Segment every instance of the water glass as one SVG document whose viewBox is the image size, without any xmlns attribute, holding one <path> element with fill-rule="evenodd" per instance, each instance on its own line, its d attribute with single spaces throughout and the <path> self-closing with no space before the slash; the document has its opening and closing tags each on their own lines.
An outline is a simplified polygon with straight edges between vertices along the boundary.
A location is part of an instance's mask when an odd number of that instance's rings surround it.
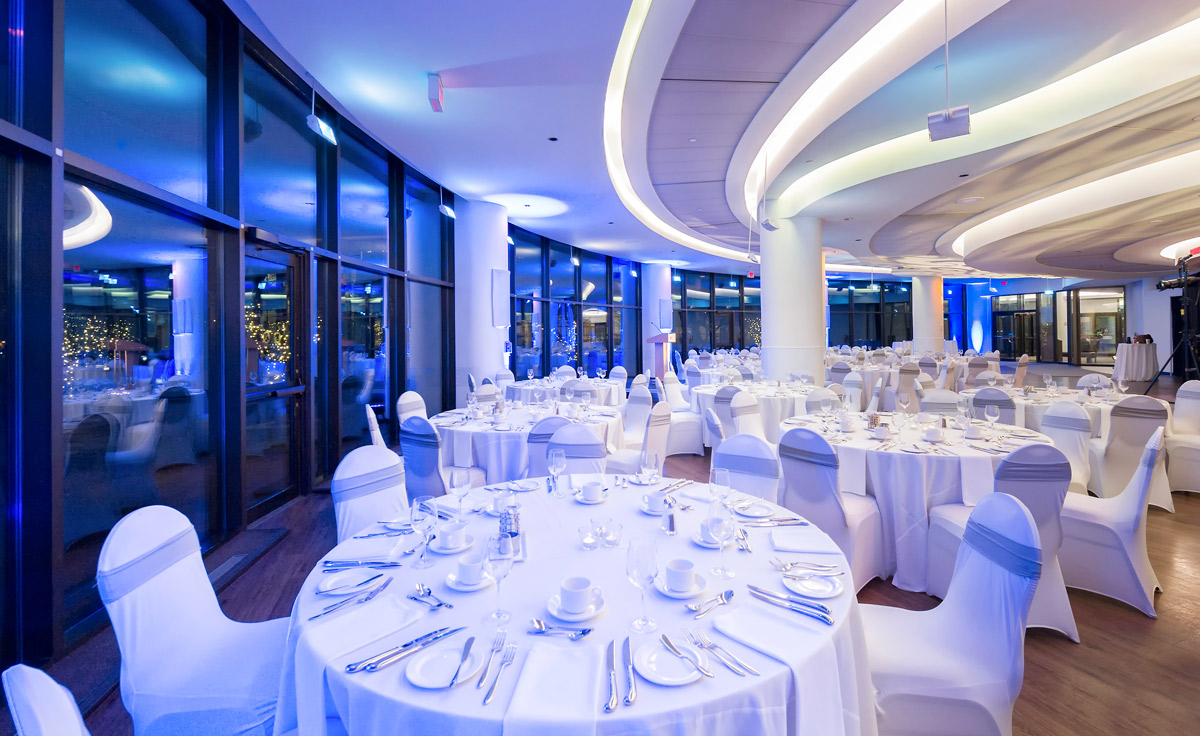
<svg viewBox="0 0 1200 736">
<path fill-rule="evenodd" d="M 658 474 L 659 464 L 657 451 L 643 450 L 640 455 L 640 466 L 642 478 L 647 483 L 653 481 Z"/>
<path fill-rule="evenodd" d="M 990 426 L 989 430 L 991 438 L 994 440 L 996 439 L 996 433 L 995 424 L 998 420 L 1000 415 L 999 407 L 993 404 L 990 404 L 985 407 L 985 417 Z"/>
<path fill-rule="evenodd" d="M 547 456 L 547 467 L 551 477 L 550 490 L 556 498 L 563 498 L 565 494 L 559 489 L 559 476 L 566 468 L 566 460 L 565 451 L 559 448 L 549 449 Z"/>
<path fill-rule="evenodd" d="M 465 469 L 453 469 L 450 474 L 449 492 L 458 499 L 459 505 L 459 510 L 458 515 L 460 520 L 465 521 L 464 501 L 471 487 L 471 474 L 469 470 Z"/>
<path fill-rule="evenodd" d="M 610 548 L 620 547 L 623 529 L 620 523 L 610 521 L 605 523 L 602 540 L 605 547 Z"/>
<path fill-rule="evenodd" d="M 658 567 L 656 545 L 652 538 L 631 539 L 627 551 L 626 569 L 627 577 L 632 584 L 640 590 L 642 601 L 642 615 L 631 623 L 631 629 L 637 633 L 648 633 L 657 630 L 657 622 L 649 616 L 646 604 L 646 592 L 653 584 L 658 575 Z"/>
<path fill-rule="evenodd" d="M 709 480 L 710 492 L 714 501 L 726 502 L 731 492 L 731 484 L 729 470 L 725 468 L 712 468 L 710 471 L 710 478 Z"/>
<path fill-rule="evenodd" d="M 513 563 L 514 551 L 512 537 L 505 533 L 493 535 L 488 538 L 485 553 L 485 564 L 488 574 L 495 580 L 497 608 L 484 619 L 485 623 L 491 625 L 501 625 L 511 620 L 511 614 L 500 607 L 500 585 L 511 569 Z"/>
<path fill-rule="evenodd" d="M 719 566 L 711 569 L 712 574 L 719 578 L 733 578 L 735 573 L 727 568 L 725 562 L 725 545 L 734 535 L 734 523 L 730 509 L 723 503 L 719 501 L 713 501 L 709 506 L 706 518 L 704 522 L 709 536 L 719 545 L 721 553 Z"/>
<path fill-rule="evenodd" d="M 534 376 L 534 369 L 532 368 L 528 368 L 526 372 L 527 380 L 532 381 Z"/>
<path fill-rule="evenodd" d="M 411 567 L 419 569 L 429 568 L 434 564 L 427 554 L 430 538 L 430 534 L 436 526 L 438 521 L 438 512 L 437 507 L 432 496 L 420 496 L 413 501 L 410 507 L 410 522 L 413 530 L 422 536 L 420 557 L 414 562 L 410 563 Z"/>
</svg>

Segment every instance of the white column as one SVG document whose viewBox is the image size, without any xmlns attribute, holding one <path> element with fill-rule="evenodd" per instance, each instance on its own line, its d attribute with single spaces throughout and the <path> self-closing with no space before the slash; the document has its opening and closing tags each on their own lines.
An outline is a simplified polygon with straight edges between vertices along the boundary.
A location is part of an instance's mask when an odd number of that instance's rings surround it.
<svg viewBox="0 0 1200 736">
<path fill-rule="evenodd" d="M 919 356 L 926 351 L 942 352 L 944 345 L 944 318 L 943 277 L 934 275 L 912 276 L 911 290 L 913 319 L 913 354 Z"/>
<path fill-rule="evenodd" d="M 192 387 L 204 390 L 207 386 L 207 366 L 206 359 L 207 337 L 207 261 L 201 258 L 175 260 L 172 264 L 173 334 L 172 343 L 176 372 L 187 376 Z"/>
<path fill-rule="evenodd" d="M 809 217 L 772 219 L 778 230 L 760 232 L 762 267 L 762 354 L 764 376 L 774 380 L 786 380 L 791 373 L 798 372 L 810 374 L 818 385 L 823 383 L 826 339 L 826 293 L 820 219 Z"/>
<path fill-rule="evenodd" d="M 487 376 L 493 379 L 497 371 L 506 367 L 504 347 L 509 335 L 508 326 L 496 327 L 496 323 L 507 325 L 511 314 L 508 277 L 507 210 L 504 206 L 486 202 L 455 199 L 455 380 L 458 405 L 463 406 L 466 400 L 467 373 L 472 373 L 478 382 Z M 493 294 L 493 269 L 505 271 L 502 299 Z M 419 349 L 438 349 L 433 344 Z M 494 304 L 502 312 L 494 314 Z"/>
<path fill-rule="evenodd" d="M 642 371 L 650 371 L 654 366 L 653 352 L 656 348 L 645 342 L 650 338 L 673 330 L 673 311 L 671 305 L 671 268 L 669 264 L 655 263 L 645 263 L 641 268 L 639 279 L 641 284 L 642 326 Z"/>
</svg>

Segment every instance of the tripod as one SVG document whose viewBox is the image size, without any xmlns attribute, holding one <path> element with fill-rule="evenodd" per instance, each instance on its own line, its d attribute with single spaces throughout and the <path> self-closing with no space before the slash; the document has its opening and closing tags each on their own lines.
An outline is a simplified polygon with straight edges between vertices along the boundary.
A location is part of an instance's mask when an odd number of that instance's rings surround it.
<svg viewBox="0 0 1200 736">
<path fill-rule="evenodd" d="M 1159 291 L 1171 288 L 1182 288 L 1181 300 L 1183 309 L 1183 324 L 1180 338 L 1144 393 L 1148 394 L 1160 378 L 1168 363 L 1175 359 L 1176 354 L 1183 350 L 1184 369 L 1183 374 L 1185 379 L 1194 374 L 1200 378 L 1200 335 L 1197 330 L 1194 310 L 1197 306 L 1194 302 L 1193 293 L 1190 289 L 1193 280 L 1198 282 L 1195 288 L 1196 295 L 1200 298 L 1200 276 L 1192 276 L 1189 272 L 1189 262 L 1194 256 L 1190 255 L 1181 258 L 1176 262 L 1179 278 L 1168 282 L 1159 282 L 1158 287 Z"/>
</svg>

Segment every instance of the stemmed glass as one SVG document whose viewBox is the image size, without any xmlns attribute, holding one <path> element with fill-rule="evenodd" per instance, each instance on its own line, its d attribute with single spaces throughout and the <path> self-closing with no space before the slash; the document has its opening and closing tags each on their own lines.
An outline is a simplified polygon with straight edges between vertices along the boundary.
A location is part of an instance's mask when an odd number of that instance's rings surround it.
<svg viewBox="0 0 1200 736">
<path fill-rule="evenodd" d="M 1013 388 L 1015 381 L 1015 375 L 1011 374 L 1004 376 L 1004 382 L 1006 390 L 1010 390 Z"/>
<path fill-rule="evenodd" d="M 534 387 L 532 393 L 535 404 L 541 405 L 545 397 L 546 393 L 544 388 L 540 385 Z"/>
<path fill-rule="evenodd" d="M 584 418 L 588 418 L 590 415 L 590 406 L 594 395 L 589 391 L 586 392 L 581 392 L 580 397 L 580 402 L 583 408 L 583 414 Z"/>
<path fill-rule="evenodd" d="M 1052 386 L 1054 382 L 1053 378 L 1050 374 L 1046 373 L 1047 374 L 1043 374 L 1043 381 L 1045 386 L 1047 390 Z"/>
<path fill-rule="evenodd" d="M 710 473 L 709 485 L 712 499 L 726 504 L 731 492 L 731 486 L 729 470 L 725 468 L 711 468 Z"/>
<path fill-rule="evenodd" d="M 720 547 L 720 565 L 711 569 L 712 574 L 719 578 L 734 578 L 734 572 L 725 566 L 725 545 L 734 535 L 734 523 L 730 509 L 721 501 L 717 500 L 710 503 L 705 521 L 709 535 Z"/>
<path fill-rule="evenodd" d="M 564 399 L 568 402 L 572 402 L 575 394 L 573 387 L 569 386 L 565 386 L 562 388 L 562 392 Z"/>
<path fill-rule="evenodd" d="M 801 374 L 800 379 L 800 383 L 802 388 L 807 388 L 811 381 L 811 377 L 807 374 Z"/>
<path fill-rule="evenodd" d="M 474 410 L 476 406 L 477 400 L 476 393 L 473 391 L 467 391 L 467 403 L 468 413 L 472 415 L 474 414 Z"/>
<path fill-rule="evenodd" d="M 501 625 L 511 620 L 511 614 L 500 607 L 500 584 L 503 578 L 507 576 L 512 567 L 514 554 L 512 537 L 506 533 L 489 536 L 485 556 L 485 563 L 488 573 L 496 583 L 496 592 L 497 608 L 484 619 L 484 624 Z"/>
<path fill-rule="evenodd" d="M 643 481 L 647 483 L 653 482 L 658 474 L 659 464 L 657 452 L 648 450 L 643 450 L 640 455 L 640 468 Z"/>
<path fill-rule="evenodd" d="M 604 380 L 607 370 L 604 368 L 597 368 L 596 373 L 600 380 Z"/>
<path fill-rule="evenodd" d="M 565 451 L 560 448 L 555 448 L 548 451 L 547 460 L 547 467 L 551 477 L 551 481 L 550 490 L 556 498 L 561 498 L 565 495 L 559 490 L 559 476 L 566 468 L 566 460 Z"/>
<path fill-rule="evenodd" d="M 653 584 L 659 573 L 656 546 L 652 538 L 630 539 L 627 552 L 626 567 L 627 579 L 641 591 L 642 605 L 642 615 L 631 623 L 631 629 L 637 633 L 649 633 L 657 630 L 657 622 L 649 616 L 646 604 L 646 592 Z"/>
<path fill-rule="evenodd" d="M 992 440 L 996 441 L 996 433 L 995 424 L 998 420 L 1000 415 L 999 406 L 992 404 L 990 404 L 985 407 L 985 417 L 989 424 L 989 434 Z"/>
<path fill-rule="evenodd" d="M 896 403 L 901 409 L 901 414 L 908 414 L 908 408 L 911 402 L 911 398 L 907 392 L 898 392 L 896 395 Z"/>
<path fill-rule="evenodd" d="M 535 372 L 533 368 L 528 368 L 526 372 L 527 380 L 532 381 L 534 376 Z"/>
<path fill-rule="evenodd" d="M 421 544 L 422 548 L 420 557 L 414 562 L 410 563 L 410 567 L 421 569 L 431 567 L 434 563 L 427 555 L 428 547 L 430 543 L 430 534 L 436 526 L 438 519 L 437 507 L 432 496 L 420 496 L 413 501 L 410 507 L 410 520 L 413 530 L 421 535 L 422 539 Z"/>
<path fill-rule="evenodd" d="M 463 469 L 453 469 L 450 474 L 450 484 L 449 489 L 451 494 L 458 499 L 459 505 L 459 519 L 465 521 L 464 502 L 465 498 L 469 491 L 471 486 L 471 475 L 469 470 Z"/>
<path fill-rule="evenodd" d="M 989 386 L 994 388 L 996 384 L 997 378 L 996 374 L 993 372 L 989 372 L 992 373 L 988 377 L 988 382 Z"/>
</svg>

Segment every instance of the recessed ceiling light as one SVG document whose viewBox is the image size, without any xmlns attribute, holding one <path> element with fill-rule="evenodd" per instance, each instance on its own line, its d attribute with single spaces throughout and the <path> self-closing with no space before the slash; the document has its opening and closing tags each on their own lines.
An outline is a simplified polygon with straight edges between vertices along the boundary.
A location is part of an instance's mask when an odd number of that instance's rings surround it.
<svg viewBox="0 0 1200 736">
<path fill-rule="evenodd" d="M 971 197 L 967 197 L 956 200 L 956 204 L 967 204 L 982 201 L 985 197 L 977 196 L 973 196 Z"/>
<path fill-rule="evenodd" d="M 1159 219 L 1156 219 L 1148 221 L 1152 224 L 1157 224 L 1163 222 L 1163 220 Z"/>
<path fill-rule="evenodd" d="M 693 143 L 697 142 L 697 138 L 689 138 L 688 141 L 689 142 Z"/>
</svg>

